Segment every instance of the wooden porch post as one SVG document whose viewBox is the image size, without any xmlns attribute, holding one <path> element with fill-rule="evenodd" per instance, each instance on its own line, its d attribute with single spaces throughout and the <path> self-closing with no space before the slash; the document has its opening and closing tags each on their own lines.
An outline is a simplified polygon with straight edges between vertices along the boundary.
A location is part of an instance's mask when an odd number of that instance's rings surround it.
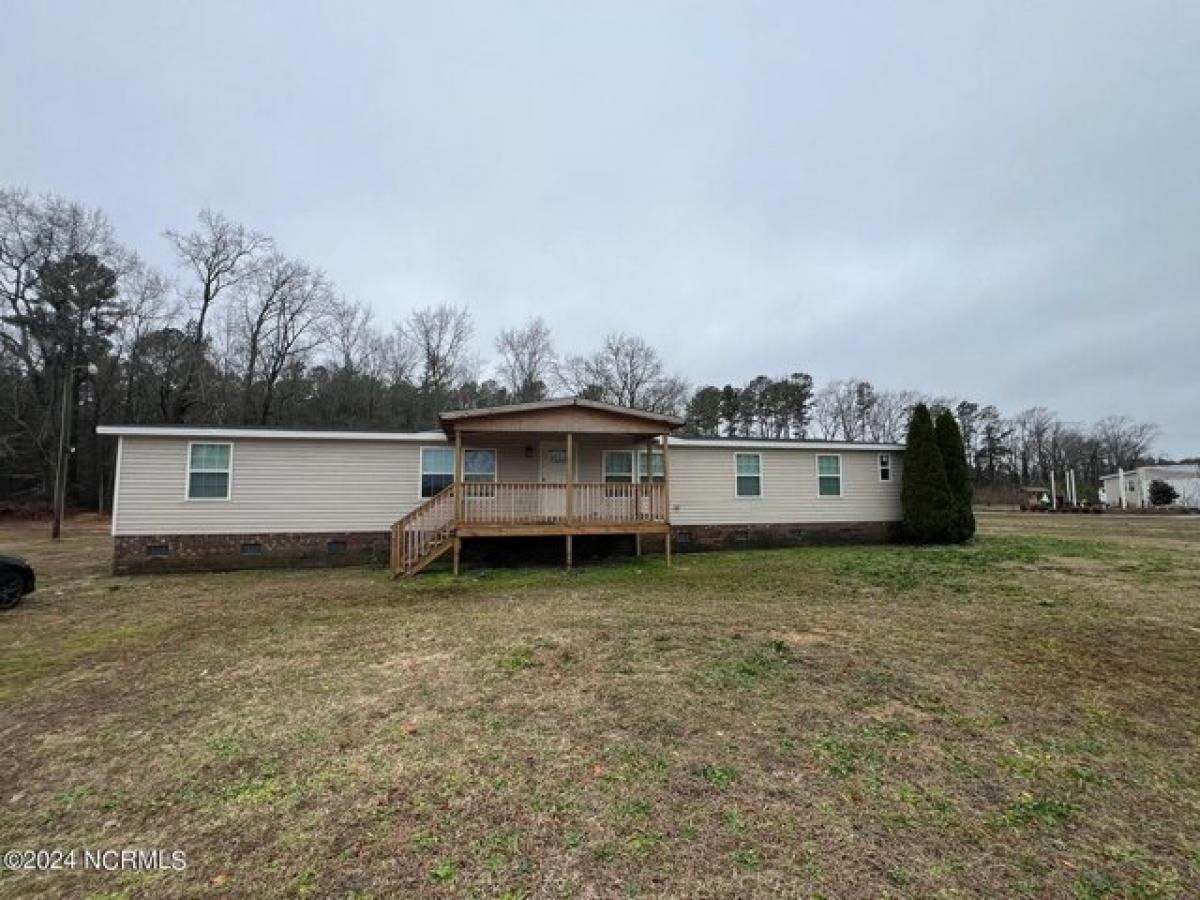
<svg viewBox="0 0 1200 900">
<path fill-rule="evenodd" d="M 573 536 L 568 533 L 565 539 L 565 546 L 566 552 L 565 556 L 567 569 L 571 569 L 573 561 Z"/>
<path fill-rule="evenodd" d="M 455 428 L 455 457 L 454 480 L 454 517 L 456 526 L 461 518 L 462 506 L 463 457 L 462 432 Z"/>
<path fill-rule="evenodd" d="M 666 527 L 665 536 L 665 554 L 667 566 L 671 565 L 670 490 L 670 465 L 669 432 L 662 435 L 664 465 L 664 480 L 663 484 L 664 514 Z"/>
<path fill-rule="evenodd" d="M 463 485 L 463 455 L 462 432 L 455 428 L 455 461 L 454 484 L 454 516 L 455 534 L 453 546 L 453 575 L 458 576 L 460 568 L 461 540 L 456 531 L 461 518 Z"/>
<path fill-rule="evenodd" d="M 574 445 L 572 432 L 566 432 L 566 483 L 565 513 L 568 524 L 573 521 L 574 505 Z M 570 567 L 570 541 L 568 537 L 568 567 Z"/>
<path fill-rule="evenodd" d="M 655 442 L 655 438 L 648 438 L 646 442 L 645 452 L 647 457 L 646 466 L 646 478 L 644 490 L 644 495 L 648 498 L 652 496 L 653 488 L 653 447 Z M 653 505 L 649 504 L 650 520 L 653 521 Z"/>
</svg>

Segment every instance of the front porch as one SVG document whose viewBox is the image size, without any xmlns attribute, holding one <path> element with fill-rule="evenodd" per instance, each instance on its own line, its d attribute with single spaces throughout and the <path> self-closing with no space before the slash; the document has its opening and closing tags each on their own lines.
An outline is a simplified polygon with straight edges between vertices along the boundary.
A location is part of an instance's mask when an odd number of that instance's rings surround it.
<svg viewBox="0 0 1200 900">
<path fill-rule="evenodd" d="M 446 553 L 453 553 L 453 567 L 457 574 L 463 541 L 472 538 L 563 536 L 564 564 L 571 567 L 575 535 L 633 534 L 639 554 L 643 534 L 663 534 L 666 557 L 670 561 L 669 432 L 681 422 L 676 418 L 573 399 L 446 414 L 441 417 L 444 431 L 454 441 L 453 448 L 428 448 L 429 464 L 423 450 L 421 478 L 424 502 L 392 526 L 391 569 L 394 576 L 412 575 Z"/>
</svg>

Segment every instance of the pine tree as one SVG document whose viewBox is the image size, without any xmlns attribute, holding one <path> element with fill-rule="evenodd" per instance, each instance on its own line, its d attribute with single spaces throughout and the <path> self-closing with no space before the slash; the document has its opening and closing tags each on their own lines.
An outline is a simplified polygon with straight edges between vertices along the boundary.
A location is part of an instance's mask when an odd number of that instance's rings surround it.
<svg viewBox="0 0 1200 900">
<path fill-rule="evenodd" d="M 914 407 L 909 426 L 905 451 L 902 490 L 903 531 L 909 539 L 918 543 L 934 543 L 947 540 L 953 520 L 954 505 L 929 410 L 922 402 Z"/>
<path fill-rule="evenodd" d="M 953 515 L 948 536 L 951 541 L 961 543 L 970 539 L 975 531 L 975 521 L 972 506 L 972 488 L 963 440 L 956 418 L 947 408 L 940 412 L 935 423 L 935 437 L 942 460 L 952 500 Z"/>
</svg>

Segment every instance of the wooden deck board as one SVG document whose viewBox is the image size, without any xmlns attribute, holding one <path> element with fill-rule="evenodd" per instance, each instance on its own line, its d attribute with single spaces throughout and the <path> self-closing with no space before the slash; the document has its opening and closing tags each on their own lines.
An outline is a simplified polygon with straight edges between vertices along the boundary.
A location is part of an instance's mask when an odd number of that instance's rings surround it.
<svg viewBox="0 0 1200 900">
<path fill-rule="evenodd" d="M 457 537 L 503 537 L 625 534 L 666 534 L 669 530 L 669 525 L 661 522 L 593 523 L 576 522 L 572 523 L 508 523 L 497 525 L 474 523 L 459 525 L 456 529 Z"/>
</svg>

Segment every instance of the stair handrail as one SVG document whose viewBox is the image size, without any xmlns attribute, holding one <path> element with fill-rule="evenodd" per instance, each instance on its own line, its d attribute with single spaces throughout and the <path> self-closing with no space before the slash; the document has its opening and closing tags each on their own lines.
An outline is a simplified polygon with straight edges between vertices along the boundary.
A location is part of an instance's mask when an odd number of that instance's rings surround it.
<svg viewBox="0 0 1200 900">
<path fill-rule="evenodd" d="M 424 555 L 449 538 L 454 525 L 453 502 L 455 484 L 451 483 L 416 507 L 392 525 L 392 540 L 391 567 L 393 575 L 403 574 L 417 564 Z M 435 520 L 430 527 L 421 528 L 422 520 L 430 518 L 436 513 L 443 514 L 448 512 L 443 521 Z"/>
</svg>

